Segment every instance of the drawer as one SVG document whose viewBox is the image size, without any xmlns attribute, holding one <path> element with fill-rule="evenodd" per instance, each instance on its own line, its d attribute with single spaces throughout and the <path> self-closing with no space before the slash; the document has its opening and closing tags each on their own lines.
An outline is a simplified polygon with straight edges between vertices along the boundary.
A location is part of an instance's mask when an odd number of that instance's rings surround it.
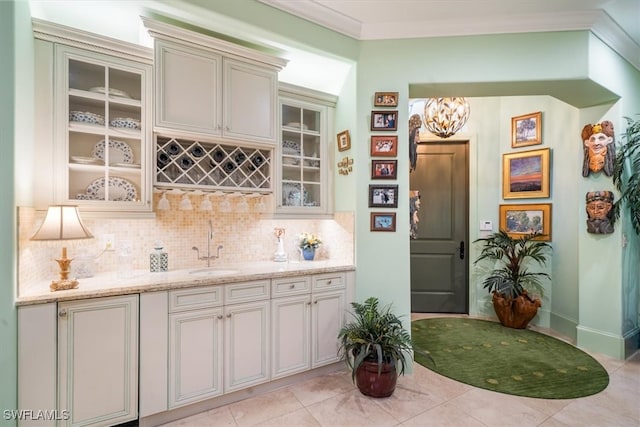
<svg viewBox="0 0 640 427">
<path fill-rule="evenodd" d="M 309 277 L 294 277 L 292 278 L 287 278 L 273 279 L 271 285 L 271 293 L 272 297 L 296 295 L 310 293 L 311 289 L 311 281 Z"/>
<path fill-rule="evenodd" d="M 239 283 L 226 285 L 224 286 L 225 294 L 225 305 L 230 304 L 255 301 L 265 299 L 269 299 L 270 295 L 270 280 L 262 280 L 258 281 Z"/>
<path fill-rule="evenodd" d="M 223 295 L 221 286 L 210 286 L 208 287 L 191 288 L 187 289 L 173 290 L 169 292 L 169 313 L 203 308 L 221 306 L 223 303 Z"/>
<path fill-rule="evenodd" d="M 346 284 L 345 274 L 341 273 L 329 273 L 325 274 L 317 275 L 312 276 L 312 291 L 320 291 L 338 289 L 344 289 Z"/>
</svg>

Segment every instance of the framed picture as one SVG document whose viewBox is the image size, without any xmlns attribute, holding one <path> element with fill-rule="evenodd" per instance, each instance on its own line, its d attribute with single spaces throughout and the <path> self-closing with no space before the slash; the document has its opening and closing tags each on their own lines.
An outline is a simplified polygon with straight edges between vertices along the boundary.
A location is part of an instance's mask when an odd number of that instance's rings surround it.
<svg viewBox="0 0 640 427">
<path fill-rule="evenodd" d="M 337 141 L 338 151 L 345 151 L 351 148 L 350 134 L 348 129 L 337 134 Z"/>
<path fill-rule="evenodd" d="M 550 173 L 549 160 L 550 152 L 549 148 L 542 149 L 503 154 L 503 198 L 508 199 L 531 198 L 540 198 L 549 197 L 550 191 Z"/>
<path fill-rule="evenodd" d="M 386 157 L 396 157 L 397 153 L 398 135 L 391 135 L 387 136 L 381 135 L 372 135 L 371 140 L 370 155 L 373 157 L 379 156 Z"/>
<path fill-rule="evenodd" d="M 551 204 L 509 204 L 499 206 L 499 228 L 505 231 L 512 237 L 517 237 L 535 232 L 542 234 L 535 239 L 546 241 L 551 241 Z"/>
<path fill-rule="evenodd" d="M 511 144 L 512 148 L 516 148 L 521 147 L 541 144 L 541 111 L 529 114 L 513 117 L 511 125 L 511 135 L 512 133 Z"/>
<path fill-rule="evenodd" d="M 371 131 L 397 131 L 397 122 L 398 112 L 397 110 L 383 111 L 375 111 L 375 110 L 371 112 Z"/>
<path fill-rule="evenodd" d="M 397 179 L 397 160 L 371 160 L 371 179 Z"/>
<path fill-rule="evenodd" d="M 398 107 L 398 92 L 375 92 L 374 99 L 374 107 Z"/>
<path fill-rule="evenodd" d="M 392 212 L 372 212 L 370 215 L 370 231 L 381 231 L 396 232 L 396 213 Z"/>
<path fill-rule="evenodd" d="M 375 207 L 398 208 L 398 185 L 377 185 L 373 184 L 369 186 L 369 207 Z"/>
</svg>

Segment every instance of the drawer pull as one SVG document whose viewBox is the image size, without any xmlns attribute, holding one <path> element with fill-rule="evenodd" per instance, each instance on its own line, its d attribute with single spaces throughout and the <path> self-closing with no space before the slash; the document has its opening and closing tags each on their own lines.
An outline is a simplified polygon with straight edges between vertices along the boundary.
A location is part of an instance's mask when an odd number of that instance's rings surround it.
<svg viewBox="0 0 640 427">
<path fill-rule="evenodd" d="M 295 289 L 295 284 L 291 284 L 289 288 L 291 289 Z"/>
<path fill-rule="evenodd" d="M 329 280 L 328 283 L 328 285 L 331 285 L 332 284 L 332 280 Z"/>
</svg>

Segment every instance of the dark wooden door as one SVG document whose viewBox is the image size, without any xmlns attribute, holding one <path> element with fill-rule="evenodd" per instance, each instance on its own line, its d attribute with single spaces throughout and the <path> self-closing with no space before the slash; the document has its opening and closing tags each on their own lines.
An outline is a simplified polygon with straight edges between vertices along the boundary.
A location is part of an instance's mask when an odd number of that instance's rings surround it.
<svg viewBox="0 0 640 427">
<path fill-rule="evenodd" d="M 411 240 L 410 248 L 411 256 L 411 312 L 468 313 L 468 159 L 468 141 L 448 142 L 422 143 L 418 145 L 416 169 L 410 174 L 410 189 L 420 191 L 420 205 L 416 238 Z"/>
</svg>

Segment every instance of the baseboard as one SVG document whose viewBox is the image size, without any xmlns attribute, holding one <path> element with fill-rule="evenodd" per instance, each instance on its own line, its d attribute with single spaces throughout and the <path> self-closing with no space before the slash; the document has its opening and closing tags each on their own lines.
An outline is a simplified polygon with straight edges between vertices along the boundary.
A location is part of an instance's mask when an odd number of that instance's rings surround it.
<svg viewBox="0 0 640 427">
<path fill-rule="evenodd" d="M 624 358 L 627 359 L 635 353 L 640 349 L 640 327 L 636 327 L 628 332 L 623 336 L 624 340 Z"/>
<path fill-rule="evenodd" d="M 576 320 L 570 319 L 560 315 L 552 312 L 550 320 L 550 329 L 551 329 L 565 336 L 570 339 L 573 343 L 577 342 L 577 327 L 578 325 Z"/>
<path fill-rule="evenodd" d="M 604 354 L 621 360 L 625 360 L 625 348 L 626 344 L 623 336 L 579 325 L 577 328 L 577 347 L 598 353 Z"/>
</svg>

